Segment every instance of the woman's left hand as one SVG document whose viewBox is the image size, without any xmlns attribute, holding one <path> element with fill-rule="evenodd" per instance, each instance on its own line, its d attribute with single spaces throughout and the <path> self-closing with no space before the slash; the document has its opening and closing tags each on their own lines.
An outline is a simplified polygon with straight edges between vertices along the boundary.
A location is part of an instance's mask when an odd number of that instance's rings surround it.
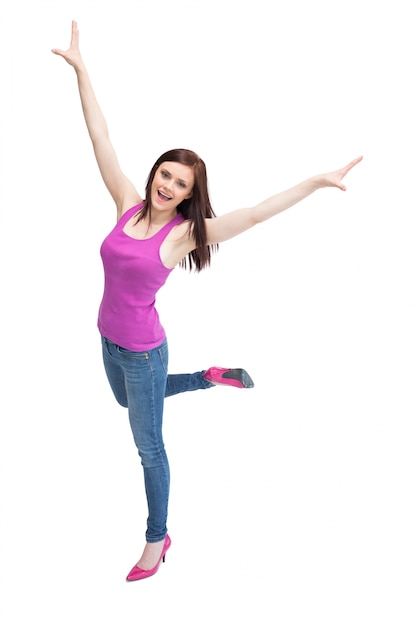
<svg viewBox="0 0 417 626">
<path fill-rule="evenodd" d="M 364 158 L 361 156 L 352 161 L 344 167 L 338 170 L 325 174 L 320 175 L 316 177 L 318 185 L 321 187 L 336 187 L 344 191 L 346 190 L 346 186 L 341 182 L 348 172 Z"/>
</svg>

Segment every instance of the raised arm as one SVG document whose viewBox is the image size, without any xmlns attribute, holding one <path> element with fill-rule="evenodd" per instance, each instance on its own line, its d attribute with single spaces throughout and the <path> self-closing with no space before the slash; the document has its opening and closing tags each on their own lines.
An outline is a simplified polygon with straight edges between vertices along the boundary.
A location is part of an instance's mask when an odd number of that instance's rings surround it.
<svg viewBox="0 0 417 626">
<path fill-rule="evenodd" d="M 346 166 L 333 172 L 312 177 L 285 191 L 279 193 L 250 208 L 243 208 L 218 217 L 206 220 L 206 227 L 208 239 L 208 244 L 215 244 L 232 238 L 258 224 L 271 218 L 296 204 L 317 190 L 324 187 L 336 187 L 345 192 L 346 188 L 342 181 L 347 173 L 362 160 L 362 156 L 353 160 Z"/>
<path fill-rule="evenodd" d="M 106 121 L 98 103 L 87 71 L 79 49 L 79 34 L 77 22 L 73 21 L 70 46 L 68 50 L 52 49 L 53 53 L 62 57 L 73 67 L 76 73 L 83 114 L 92 143 L 98 166 L 104 182 L 116 204 L 119 218 L 124 211 L 140 202 L 141 198 L 134 186 L 121 170 L 116 154 L 110 139 Z"/>
</svg>

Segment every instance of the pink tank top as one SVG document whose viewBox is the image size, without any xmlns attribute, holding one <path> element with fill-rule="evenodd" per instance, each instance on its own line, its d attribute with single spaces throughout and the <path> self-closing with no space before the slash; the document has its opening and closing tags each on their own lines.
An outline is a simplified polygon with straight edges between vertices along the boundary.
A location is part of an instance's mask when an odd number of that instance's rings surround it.
<svg viewBox="0 0 417 626">
<path fill-rule="evenodd" d="M 131 237 L 122 230 L 131 217 L 142 208 L 143 203 L 130 208 L 120 219 L 115 227 L 103 241 L 100 251 L 104 269 L 104 291 L 98 315 L 98 328 L 102 336 L 129 350 L 140 352 L 152 349 L 161 344 L 165 338 L 165 332 L 161 324 L 155 306 L 155 300 L 158 290 L 163 286 L 172 270 L 164 266 L 160 258 L 160 246 L 172 228 L 184 220 L 183 216 L 178 214 L 158 232 L 148 239 L 140 240 Z"/>
</svg>

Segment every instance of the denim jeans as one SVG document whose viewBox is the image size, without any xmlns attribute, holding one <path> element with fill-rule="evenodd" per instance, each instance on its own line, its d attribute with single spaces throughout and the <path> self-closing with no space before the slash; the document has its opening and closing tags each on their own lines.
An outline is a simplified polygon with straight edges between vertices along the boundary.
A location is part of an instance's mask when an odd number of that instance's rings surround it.
<svg viewBox="0 0 417 626">
<path fill-rule="evenodd" d="M 148 515 L 146 537 L 147 542 L 158 542 L 166 537 L 170 478 L 169 465 L 162 434 L 164 398 L 182 392 L 208 388 L 215 386 L 203 377 L 204 371 L 188 374 L 168 375 L 168 345 L 166 340 L 157 348 L 144 352 L 133 352 L 121 347 L 102 336 L 103 361 L 108 380 L 118 403 L 127 408 L 133 437 L 143 466 L 145 487 L 148 506 Z"/>
</svg>

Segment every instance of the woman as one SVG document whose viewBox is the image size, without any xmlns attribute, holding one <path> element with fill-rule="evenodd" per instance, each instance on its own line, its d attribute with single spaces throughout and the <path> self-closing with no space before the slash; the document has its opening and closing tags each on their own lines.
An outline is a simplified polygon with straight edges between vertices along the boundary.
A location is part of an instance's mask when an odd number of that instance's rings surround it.
<svg viewBox="0 0 417 626">
<path fill-rule="evenodd" d="M 169 468 L 162 437 L 162 419 L 164 398 L 183 391 L 208 388 L 216 384 L 227 384 L 242 388 L 253 387 L 253 382 L 245 370 L 214 368 L 193 374 L 167 375 L 168 351 L 165 333 L 154 306 L 156 293 L 177 264 L 200 271 L 209 266 L 212 252 L 219 244 L 282 212 L 322 187 L 336 187 L 345 191 L 342 179 L 363 157 L 357 158 L 340 170 L 313 177 L 252 207 L 237 210 L 216 218 L 209 199 L 205 164 L 195 152 L 183 149 L 171 150 L 160 157 L 150 171 L 143 200 L 132 183 L 122 172 L 108 134 L 107 125 L 96 98 L 80 53 L 77 23 L 73 21 L 70 47 L 67 51 L 52 49 L 53 53 L 61 56 L 75 69 L 84 117 L 102 177 L 116 205 L 117 221 L 115 228 L 103 242 L 101 250 L 105 276 L 104 292 L 99 312 L 98 325 L 102 339 L 104 364 L 109 381 L 118 402 L 128 408 L 130 424 L 143 467 L 149 514 L 147 522 L 146 544 L 141 558 L 128 575 L 126 580 L 139 580 L 155 574 L 171 544 L 166 528 L 169 492 Z"/>
</svg>

